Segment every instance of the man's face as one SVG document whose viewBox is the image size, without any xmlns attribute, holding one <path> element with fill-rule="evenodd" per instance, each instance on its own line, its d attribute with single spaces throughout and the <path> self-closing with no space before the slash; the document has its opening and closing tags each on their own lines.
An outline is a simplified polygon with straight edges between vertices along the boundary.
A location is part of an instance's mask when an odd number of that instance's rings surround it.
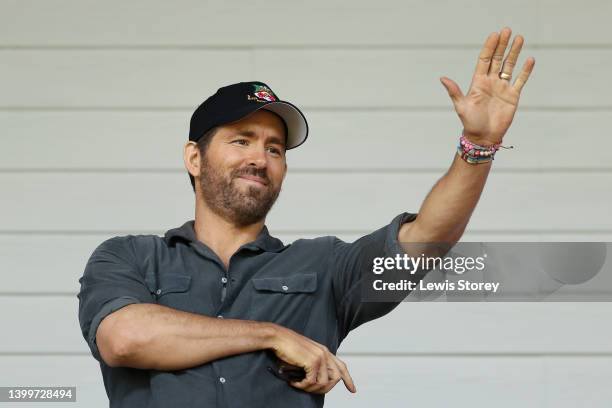
<svg viewBox="0 0 612 408">
<path fill-rule="evenodd" d="M 264 219 L 278 197 L 287 168 L 285 154 L 285 129 L 282 121 L 277 115 L 262 109 L 236 122 L 222 126 L 213 137 L 203 158 L 200 175 L 200 184 L 202 197 L 210 208 L 219 215 L 240 226 L 250 225 Z"/>
</svg>

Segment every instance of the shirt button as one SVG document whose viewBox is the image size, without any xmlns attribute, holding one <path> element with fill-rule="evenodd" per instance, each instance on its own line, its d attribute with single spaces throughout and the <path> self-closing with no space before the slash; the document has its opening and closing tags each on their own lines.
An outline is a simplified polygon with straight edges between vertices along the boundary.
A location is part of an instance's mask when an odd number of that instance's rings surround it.
<svg viewBox="0 0 612 408">
<path fill-rule="evenodd" d="M 289 289 L 288 286 L 284 285 L 282 287 L 283 291 L 287 291 Z"/>
<path fill-rule="evenodd" d="M 223 385 L 226 381 L 227 380 L 223 377 L 220 377 L 219 380 Z"/>
<path fill-rule="evenodd" d="M 222 319 L 223 319 L 223 316 L 222 315 L 218 315 L 217 318 Z"/>
<path fill-rule="evenodd" d="M 226 277 L 222 277 L 221 280 L 223 284 L 224 282 L 224 284 L 228 282 L 226 281 L 228 281 Z"/>
<path fill-rule="evenodd" d="M 157 295 L 161 294 L 161 289 L 157 289 L 156 293 Z"/>
</svg>

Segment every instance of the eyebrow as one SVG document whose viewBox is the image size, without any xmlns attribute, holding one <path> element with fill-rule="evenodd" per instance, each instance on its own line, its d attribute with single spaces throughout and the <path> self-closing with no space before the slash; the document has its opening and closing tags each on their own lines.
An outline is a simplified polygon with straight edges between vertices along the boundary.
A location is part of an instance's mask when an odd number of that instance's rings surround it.
<svg viewBox="0 0 612 408">
<path fill-rule="evenodd" d="M 255 132 L 251 130 L 245 129 L 241 129 L 236 133 L 239 135 L 252 138 L 255 137 Z M 284 141 L 280 138 L 276 136 L 273 136 L 269 138 L 270 143 L 271 142 L 283 146 L 285 145 Z"/>
</svg>

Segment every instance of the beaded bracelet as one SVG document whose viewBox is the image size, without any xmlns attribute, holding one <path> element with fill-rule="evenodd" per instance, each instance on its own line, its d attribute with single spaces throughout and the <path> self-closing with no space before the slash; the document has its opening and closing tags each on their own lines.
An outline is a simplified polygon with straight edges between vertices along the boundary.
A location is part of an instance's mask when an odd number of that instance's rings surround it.
<svg viewBox="0 0 612 408">
<path fill-rule="evenodd" d="M 457 152 L 462 159 L 471 164 L 477 164 L 489 162 L 493 160 L 496 152 L 501 148 L 509 149 L 515 146 L 511 146 L 507 147 L 500 144 L 496 144 L 489 146 L 484 146 L 478 145 L 470 141 L 462 134 L 457 148 Z"/>
</svg>

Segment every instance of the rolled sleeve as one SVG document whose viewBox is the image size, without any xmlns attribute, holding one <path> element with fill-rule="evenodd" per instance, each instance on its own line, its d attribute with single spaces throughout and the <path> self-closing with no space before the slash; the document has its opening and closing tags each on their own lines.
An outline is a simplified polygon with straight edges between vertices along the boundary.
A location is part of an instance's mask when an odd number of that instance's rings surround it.
<svg viewBox="0 0 612 408">
<path fill-rule="evenodd" d="M 401 302 L 362 302 L 361 297 L 362 272 L 364 267 L 373 256 L 393 257 L 397 254 L 405 254 L 398 240 L 399 228 L 405 223 L 415 220 L 418 215 L 413 213 L 402 213 L 397 216 L 386 226 L 351 243 L 347 243 L 337 238 L 333 240 L 332 259 L 332 280 L 338 321 L 339 337 L 341 342 L 351 330 L 364 323 L 382 316 L 394 309 Z"/>
<path fill-rule="evenodd" d="M 96 248 L 87 262 L 83 276 L 78 280 L 81 285 L 78 295 L 79 303 L 78 317 L 82 333 L 95 359 L 101 362 L 101 357 L 96 342 L 96 332 L 101 322 L 105 317 L 127 305 L 135 303 L 154 303 L 154 299 L 137 267 L 134 257 L 129 236 L 125 237 L 116 237 L 106 240 Z"/>
</svg>

